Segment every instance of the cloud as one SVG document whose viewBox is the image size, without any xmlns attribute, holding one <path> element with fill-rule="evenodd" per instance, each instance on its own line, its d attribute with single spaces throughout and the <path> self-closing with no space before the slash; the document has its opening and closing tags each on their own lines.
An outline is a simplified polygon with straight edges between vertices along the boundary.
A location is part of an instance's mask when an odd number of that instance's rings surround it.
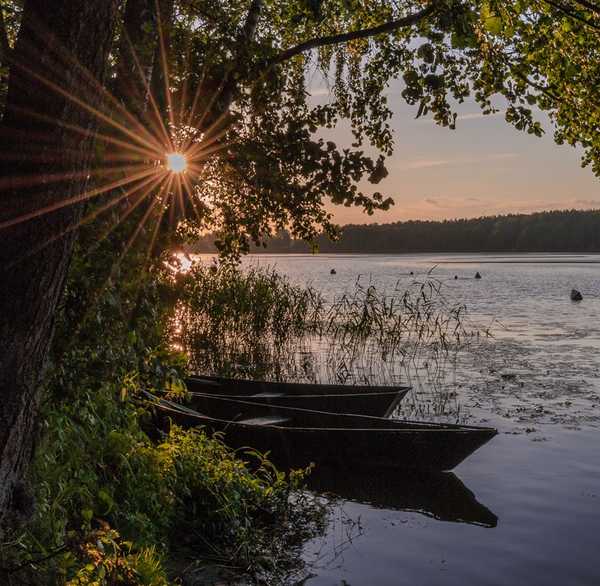
<svg viewBox="0 0 600 586">
<path fill-rule="evenodd" d="M 433 207 L 440 209 L 468 209 L 483 203 L 480 199 L 472 197 L 437 197 L 428 197 L 424 198 L 423 202 Z"/>
<path fill-rule="evenodd" d="M 485 114 L 482 112 L 467 113 L 463 114 L 457 116 L 457 121 L 465 121 L 481 119 L 485 119 L 498 116 L 504 114 L 504 111 L 496 111 L 498 112 L 493 112 L 489 114 Z"/>
<path fill-rule="evenodd" d="M 600 200 L 594 199 L 577 199 L 572 202 L 576 205 L 582 205 L 587 206 L 600 207 Z"/>
<path fill-rule="evenodd" d="M 402 169 L 409 170 L 414 170 L 442 166 L 449 166 L 470 165 L 485 162 L 501 161 L 515 158 L 519 155 L 510 151 L 505 153 L 494 153 L 477 157 L 460 157 L 453 159 L 417 159 L 407 162 L 399 167 Z"/>
<path fill-rule="evenodd" d="M 476 120 L 488 119 L 502 115 L 504 115 L 504 110 L 500 110 L 489 114 L 485 114 L 482 112 L 470 112 L 462 114 L 457 114 L 457 122 Z M 423 116 L 419 118 L 418 117 L 417 122 L 422 123 L 436 124 L 435 120 L 431 117 L 427 116 Z"/>
<path fill-rule="evenodd" d="M 438 160 L 434 159 L 417 159 L 419 160 L 414 160 L 407 163 L 403 168 L 410 169 L 418 169 L 427 168 L 446 165 L 451 164 L 451 160 L 441 159 Z"/>
</svg>

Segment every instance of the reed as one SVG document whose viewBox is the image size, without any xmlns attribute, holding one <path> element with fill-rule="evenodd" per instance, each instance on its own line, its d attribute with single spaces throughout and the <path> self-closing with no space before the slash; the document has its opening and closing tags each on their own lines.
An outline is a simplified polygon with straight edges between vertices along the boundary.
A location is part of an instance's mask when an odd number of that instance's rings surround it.
<svg viewBox="0 0 600 586">
<path fill-rule="evenodd" d="M 246 270 L 220 265 L 196 265 L 185 277 L 184 296 L 172 324 L 173 340 L 189 357 L 191 371 L 244 377 L 249 376 L 272 380 L 292 380 L 306 382 L 336 382 L 362 384 L 413 384 L 416 390 L 405 404 L 412 407 L 402 415 L 456 418 L 461 408 L 444 387 L 451 377 L 455 355 L 468 345 L 471 335 L 464 305 L 451 303 L 444 295 L 443 285 L 432 278 L 412 282 L 406 287 L 399 282 L 391 292 L 381 291 L 372 283 L 358 279 L 352 288 L 331 300 L 312 287 L 295 285 L 272 269 L 251 268 Z"/>
</svg>

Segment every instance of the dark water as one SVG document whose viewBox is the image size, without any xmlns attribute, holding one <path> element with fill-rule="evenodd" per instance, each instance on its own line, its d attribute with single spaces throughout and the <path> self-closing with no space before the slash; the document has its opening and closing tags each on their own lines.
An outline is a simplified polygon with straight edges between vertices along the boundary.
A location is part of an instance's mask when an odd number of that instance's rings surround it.
<svg viewBox="0 0 600 586">
<path fill-rule="evenodd" d="M 540 255 L 495 256 L 491 255 L 413 255 L 399 256 L 263 257 L 249 261 L 273 265 L 299 283 L 308 283 L 335 296 L 351 286 L 359 276 L 385 289 L 424 275 L 434 266 L 433 275 L 444 283 L 446 294 L 467 306 L 475 323 L 491 324 L 495 337 L 460 362 L 453 389 L 474 422 L 496 425 L 501 433 L 449 475 L 418 480 L 380 475 L 365 476 L 354 470 L 324 474 L 314 480 L 318 489 L 338 494 L 326 535 L 307 545 L 305 556 L 313 571 L 306 583 L 312 586 L 403 585 L 546 585 L 600 585 L 600 268 L 600 256 Z M 584 302 L 575 305 L 568 299 L 572 286 L 584 292 Z M 479 282 L 472 278 L 477 270 L 484 276 Z"/>
<path fill-rule="evenodd" d="M 326 536 L 311 543 L 306 550 L 306 560 L 313 564 L 313 576 L 305 583 L 313 585 L 465 585 L 600 585 L 600 439 L 597 430 L 555 432 L 545 441 L 534 442 L 522 436 L 501 434 L 454 471 L 464 488 L 433 481 L 434 491 L 413 490 L 409 479 L 379 478 L 377 487 L 369 493 L 369 482 L 360 495 L 349 488 L 342 510 L 335 507 Z M 342 497 L 345 490 L 332 486 Z M 337 483 L 343 486 L 344 478 L 337 478 Z M 406 492 L 414 494 L 407 499 Z"/>
<path fill-rule="evenodd" d="M 492 425 L 499 429 L 499 435 L 454 470 L 454 474 L 422 479 L 365 475 L 354 469 L 315 477 L 316 489 L 338 495 L 325 536 L 308 544 L 304 553 L 312 573 L 304 583 L 311 586 L 429 585 L 600 586 L 600 255 L 410 255 L 388 256 L 264 256 L 247 259 L 247 263 L 273 266 L 299 284 L 311 284 L 332 297 L 350 289 L 358 278 L 386 291 L 432 275 L 442 283 L 446 297 L 466 305 L 474 324 L 491 327 L 494 337 L 461 354 L 455 375 L 446 382 L 445 392 L 453 393 L 469 423 Z M 574 286 L 584 294 L 583 303 L 570 302 L 569 293 Z M 427 381 L 415 386 L 414 394 L 427 394 Z M 477 270 L 483 275 L 481 281 L 472 279 Z"/>
</svg>

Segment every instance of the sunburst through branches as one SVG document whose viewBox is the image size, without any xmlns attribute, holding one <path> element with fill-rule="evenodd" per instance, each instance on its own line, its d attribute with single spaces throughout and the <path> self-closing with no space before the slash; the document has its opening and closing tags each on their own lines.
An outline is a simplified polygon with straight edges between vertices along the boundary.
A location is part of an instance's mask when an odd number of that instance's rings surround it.
<svg viewBox="0 0 600 586">
<path fill-rule="evenodd" d="M 44 124 L 50 129 L 48 137 L 41 137 L 38 145 L 31 145 L 31 152 L 17 154 L 20 159 L 27 157 L 32 161 L 53 159 L 61 162 L 63 171 L 47 173 L 40 164 L 38 173 L 1 178 L 0 191 L 59 185 L 74 179 L 87 179 L 86 188 L 76 195 L 61 199 L 0 221 L 0 230 L 28 222 L 72 205 L 89 204 L 86 213 L 71 225 L 62 228 L 45 241 L 26 251 L 10 265 L 15 265 L 71 232 L 91 222 L 112 209 L 118 211 L 108 230 L 101 231 L 98 243 L 104 240 L 128 218 L 140 218 L 117 261 L 132 247 L 140 234 L 150 234 L 147 256 L 151 255 L 159 233 L 167 227 L 169 233 L 175 233 L 179 224 L 186 220 L 192 220 L 201 228 L 206 222 L 208 202 L 202 200 L 197 189 L 203 170 L 209 159 L 227 147 L 224 137 L 227 128 L 226 115 L 219 116 L 211 123 L 207 122 L 209 110 L 216 96 L 203 94 L 204 89 L 201 82 L 190 97 L 186 81 L 180 93 L 168 84 L 170 77 L 161 22 L 158 17 L 157 25 L 159 29 L 158 62 L 164 82 L 164 105 L 151 90 L 151 84 L 132 43 L 128 39 L 135 71 L 145 89 L 144 104 L 130 105 L 138 97 L 116 95 L 99 82 L 64 49 L 56 48 L 56 59 L 52 69 L 42 74 L 28 63 L 14 61 L 13 65 L 21 74 L 41 83 L 48 92 L 53 92 L 81 111 L 96 118 L 99 130 L 93 133 L 96 144 L 96 159 L 92 169 L 81 169 L 81 155 L 52 147 L 52 134 L 58 130 L 89 138 L 92 132 L 83 125 L 52 119 L 42 112 L 31 109 L 24 114 Z M 73 72 L 82 80 L 76 92 L 66 89 L 65 71 Z M 93 106 L 92 92 L 102 97 L 100 107 Z M 6 152 L 2 156 L 9 159 L 17 155 Z M 40 31 L 41 38 L 50 33 Z"/>
</svg>

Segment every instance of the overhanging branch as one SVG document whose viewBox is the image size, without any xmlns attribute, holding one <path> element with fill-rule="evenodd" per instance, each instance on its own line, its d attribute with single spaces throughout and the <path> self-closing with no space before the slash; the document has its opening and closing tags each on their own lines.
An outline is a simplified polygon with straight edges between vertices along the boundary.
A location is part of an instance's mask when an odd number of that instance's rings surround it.
<svg viewBox="0 0 600 586">
<path fill-rule="evenodd" d="M 436 9 L 433 3 L 423 10 L 399 19 L 393 20 L 377 26 L 328 36 L 314 38 L 303 42 L 282 52 L 272 59 L 267 62 L 267 67 L 284 62 L 300 54 L 313 49 L 325 46 L 345 43 L 353 40 L 372 37 L 381 34 L 391 33 L 402 28 L 406 28 L 414 25 L 433 14 Z"/>
<path fill-rule="evenodd" d="M 578 4 L 583 7 L 588 9 L 598 15 L 600 15 L 600 5 L 594 4 L 595 3 L 588 1 L 590 0 L 574 0 L 576 4 Z"/>
<path fill-rule="evenodd" d="M 553 7 L 560 12 L 571 18 L 580 22 L 587 26 L 596 30 L 596 31 L 600 31 L 600 26 L 592 21 L 575 12 L 568 7 L 554 0 L 544 0 L 547 4 Z"/>
</svg>

